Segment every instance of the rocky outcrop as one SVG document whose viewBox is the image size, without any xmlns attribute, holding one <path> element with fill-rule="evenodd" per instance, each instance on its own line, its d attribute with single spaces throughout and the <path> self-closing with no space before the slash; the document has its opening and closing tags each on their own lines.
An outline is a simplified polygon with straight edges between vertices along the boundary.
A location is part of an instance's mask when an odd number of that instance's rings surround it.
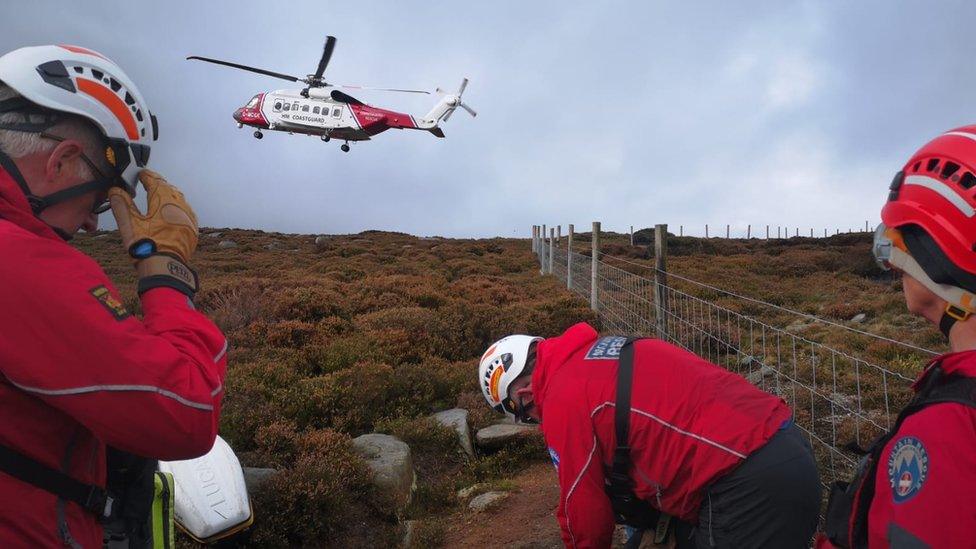
<svg viewBox="0 0 976 549">
<path fill-rule="evenodd" d="M 359 436 L 352 440 L 353 448 L 362 456 L 373 473 L 374 483 L 380 491 L 390 496 L 400 512 L 409 504 L 416 485 L 416 478 L 410 446 L 395 437 L 384 434 L 372 433 Z"/>
<path fill-rule="evenodd" d="M 220 249 L 234 249 L 240 247 L 235 241 L 231 240 L 224 240 L 219 242 L 218 247 Z"/>
<path fill-rule="evenodd" d="M 432 417 L 440 424 L 452 428 L 457 432 L 460 446 L 468 456 L 474 456 L 474 452 L 468 422 L 468 411 L 460 408 L 456 408 L 435 413 Z"/>
<path fill-rule="evenodd" d="M 252 494 L 262 484 L 269 478 L 277 472 L 275 469 L 269 468 L 246 467 L 242 467 L 243 475 L 248 494 Z"/>
<path fill-rule="evenodd" d="M 507 492 L 491 491 L 482 494 L 472 499 L 468 506 L 469 509 L 476 512 L 482 512 L 498 505 L 510 495 Z"/>
<path fill-rule="evenodd" d="M 479 430 L 476 434 L 476 442 L 479 447 L 486 449 L 496 449 L 502 447 L 512 440 L 523 435 L 537 431 L 535 426 L 510 423 L 499 423 Z"/>
</svg>

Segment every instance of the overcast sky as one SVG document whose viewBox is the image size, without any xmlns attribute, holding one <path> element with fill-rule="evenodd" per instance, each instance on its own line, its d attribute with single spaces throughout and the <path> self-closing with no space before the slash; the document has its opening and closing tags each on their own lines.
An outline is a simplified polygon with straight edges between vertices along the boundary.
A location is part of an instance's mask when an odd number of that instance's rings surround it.
<svg viewBox="0 0 976 549">
<path fill-rule="evenodd" d="M 94 48 L 119 63 L 136 82 L 160 121 L 161 137 L 153 148 L 152 167 L 184 189 L 204 225 L 308 233 L 342 233 L 379 229 L 448 236 L 528 236 L 532 223 L 586 226 L 598 219 L 610 231 L 665 222 L 700 235 L 705 227 L 785 225 L 834 231 L 876 222 L 890 179 L 913 151 L 939 132 L 976 121 L 976 65 L 973 61 L 976 2 L 565 2 L 132 2 L 4 1 L 0 7 L 0 53 L 26 45 L 69 43 Z M 183 59 L 189 54 L 216 57 L 297 75 L 313 72 L 327 33 L 339 40 L 326 76 L 329 82 L 394 87 L 455 89 L 464 75 L 472 80 L 463 99 L 480 113 L 473 119 L 459 110 L 444 126 L 446 140 L 421 132 L 391 130 L 343 154 L 336 143 L 268 131 L 261 142 L 236 127 L 230 114 L 256 93 L 288 86 L 288 82 Z M 370 104 L 424 115 L 438 98 L 373 92 L 354 94 Z"/>
</svg>

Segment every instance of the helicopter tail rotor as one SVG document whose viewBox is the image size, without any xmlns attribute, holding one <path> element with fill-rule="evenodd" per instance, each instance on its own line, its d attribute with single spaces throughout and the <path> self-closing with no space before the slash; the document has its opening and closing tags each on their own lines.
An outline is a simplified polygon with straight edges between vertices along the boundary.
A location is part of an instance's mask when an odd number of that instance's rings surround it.
<svg viewBox="0 0 976 549">
<path fill-rule="evenodd" d="M 463 78 L 458 90 L 455 94 L 450 94 L 440 88 L 436 88 L 436 92 L 444 96 L 443 102 L 449 107 L 443 115 L 443 121 L 448 121 L 456 108 L 461 107 L 473 117 L 477 117 L 477 112 L 461 100 L 463 94 L 469 81 L 467 78 Z"/>
</svg>

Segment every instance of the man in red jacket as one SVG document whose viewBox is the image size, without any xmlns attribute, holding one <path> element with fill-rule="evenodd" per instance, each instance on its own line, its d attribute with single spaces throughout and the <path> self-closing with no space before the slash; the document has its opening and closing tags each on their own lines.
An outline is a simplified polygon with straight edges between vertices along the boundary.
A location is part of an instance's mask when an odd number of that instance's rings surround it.
<svg viewBox="0 0 976 549">
<path fill-rule="evenodd" d="M 106 493 L 106 446 L 148 458 L 172 460 L 201 456 L 211 448 L 216 435 L 228 347 L 222 333 L 191 305 L 197 278 L 187 264 L 198 241 L 196 219 L 180 192 L 153 173 L 144 170 L 157 129 L 155 120 L 135 86 L 118 66 L 96 52 L 73 46 L 44 46 L 17 50 L 0 57 L 0 312 L 0 515 L 0 544 L 4 547 L 99 547 L 104 543 L 99 519 L 113 511 L 114 495 Z M 77 230 L 97 228 L 97 214 L 107 210 L 109 197 L 126 246 L 138 273 L 142 321 L 127 310 L 114 286 L 96 262 L 64 242 Z M 144 215 L 131 203 L 138 177 L 148 191 L 148 211 Z"/>
<path fill-rule="evenodd" d="M 900 272 L 908 310 L 930 321 L 947 336 L 951 352 L 929 361 L 914 384 L 915 398 L 900 414 L 891 431 L 872 444 L 851 483 L 836 483 L 832 491 L 826 528 L 834 546 L 862 548 L 973 547 L 976 539 L 976 354 L 976 199 L 976 126 L 967 126 L 943 133 L 917 151 L 894 177 L 875 237 L 874 254 L 882 269 Z M 825 539 L 819 539 L 820 548 L 832 545 Z"/>
<path fill-rule="evenodd" d="M 539 420 L 552 460 L 557 469 L 561 492 L 557 515 L 566 547 L 609 547 L 617 513 L 611 501 L 613 471 L 622 445 L 629 470 L 624 481 L 648 513 L 663 512 L 688 524 L 687 529 L 678 529 L 679 547 L 807 547 L 816 528 L 821 488 L 809 444 L 791 420 L 791 412 L 783 400 L 758 390 L 742 378 L 664 341 L 644 338 L 633 343 L 630 379 L 629 429 L 625 445 L 617 441 L 616 407 L 623 396 L 617 389 L 623 361 L 619 359 L 628 340 L 620 336 L 599 337 L 591 326 L 580 322 L 560 336 L 548 339 L 519 335 L 502 338 L 481 357 L 479 377 L 484 395 L 492 407 L 512 418 Z"/>
</svg>

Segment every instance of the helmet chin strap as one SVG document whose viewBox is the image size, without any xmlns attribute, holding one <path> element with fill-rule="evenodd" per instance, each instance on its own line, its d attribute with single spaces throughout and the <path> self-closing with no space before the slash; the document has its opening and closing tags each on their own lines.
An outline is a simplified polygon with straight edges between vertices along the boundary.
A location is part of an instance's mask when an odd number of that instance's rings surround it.
<svg viewBox="0 0 976 549">
<path fill-rule="evenodd" d="M 526 405 L 522 397 L 519 397 L 516 403 L 516 420 L 522 423 L 533 424 L 540 423 L 535 418 L 529 415 L 529 412 L 535 408 L 535 403 L 533 402 Z"/>
<path fill-rule="evenodd" d="M 0 165 L 16 182 L 24 194 L 31 208 L 34 215 L 40 219 L 39 215 L 44 209 L 62 201 L 102 188 L 106 188 L 104 180 L 97 180 L 71 187 L 44 197 L 39 197 L 33 194 L 22 174 L 11 158 L 0 150 Z M 67 242 L 73 238 L 67 231 L 49 224 L 42 219 L 57 235 Z"/>
<path fill-rule="evenodd" d="M 913 257 L 900 249 L 893 247 L 891 251 L 890 263 L 903 271 L 948 303 L 940 319 L 939 329 L 947 339 L 952 326 L 958 321 L 966 321 L 973 313 L 970 307 L 963 307 L 976 301 L 972 294 L 958 287 L 935 282 L 929 277 Z"/>
</svg>

